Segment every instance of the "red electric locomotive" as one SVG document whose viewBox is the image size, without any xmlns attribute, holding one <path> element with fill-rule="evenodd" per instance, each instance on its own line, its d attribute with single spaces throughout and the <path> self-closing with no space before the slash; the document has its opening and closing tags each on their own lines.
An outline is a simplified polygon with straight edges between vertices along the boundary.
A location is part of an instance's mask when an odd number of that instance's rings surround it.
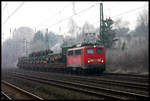
<svg viewBox="0 0 150 101">
<path fill-rule="evenodd" d="M 72 71 L 80 71 L 78 72 L 82 71 L 90 73 L 92 72 L 103 73 L 101 72 L 105 71 L 105 51 L 104 46 L 85 46 L 81 47 L 68 49 L 67 54 L 67 68 Z"/>
</svg>

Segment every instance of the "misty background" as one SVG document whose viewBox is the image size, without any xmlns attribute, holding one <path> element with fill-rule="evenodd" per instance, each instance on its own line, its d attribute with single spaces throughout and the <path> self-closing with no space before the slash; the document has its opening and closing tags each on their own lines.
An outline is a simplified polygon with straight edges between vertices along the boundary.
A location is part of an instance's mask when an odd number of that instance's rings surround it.
<svg viewBox="0 0 150 101">
<path fill-rule="evenodd" d="M 65 46 L 69 46 L 80 43 L 81 42 L 91 42 L 93 43 L 97 41 L 99 37 L 98 38 L 99 32 L 99 27 L 95 28 L 93 24 L 90 24 L 87 20 L 81 28 L 77 23 L 76 23 L 74 19 L 69 19 L 68 24 L 68 29 L 69 27 L 68 33 L 71 35 L 61 35 L 46 28 L 43 30 L 39 30 L 33 29 L 27 26 L 22 26 L 12 31 L 12 37 L 6 40 L 2 43 L 2 68 L 10 67 L 15 68 L 16 68 L 17 61 L 18 57 L 24 56 L 28 56 L 30 53 L 44 50 L 49 49 L 53 50 L 55 54 L 61 52 L 61 47 Z M 129 22 L 122 19 L 121 17 L 114 21 L 112 18 L 113 22 L 111 26 L 112 30 L 115 32 L 113 36 L 108 35 L 107 37 L 114 40 L 116 41 L 109 41 L 107 42 L 112 44 L 108 47 L 106 47 L 106 71 L 109 72 L 130 73 L 136 73 L 147 74 L 148 72 L 149 67 L 148 58 L 148 43 L 149 31 L 148 33 L 149 19 L 148 11 L 147 9 L 143 9 L 142 11 L 138 13 L 136 20 L 136 26 L 134 30 L 130 30 L 129 26 L 130 24 Z"/>
</svg>

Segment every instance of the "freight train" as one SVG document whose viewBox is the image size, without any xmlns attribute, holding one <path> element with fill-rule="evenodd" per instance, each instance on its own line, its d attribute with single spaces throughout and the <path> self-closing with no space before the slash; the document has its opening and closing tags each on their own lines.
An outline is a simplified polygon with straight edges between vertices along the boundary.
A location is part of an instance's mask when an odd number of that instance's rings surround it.
<svg viewBox="0 0 150 101">
<path fill-rule="evenodd" d="M 30 56 L 26 57 L 22 57 L 18 58 L 18 62 L 17 67 L 18 65 L 19 69 L 28 69 L 44 71 L 61 71 L 69 73 L 97 73 L 99 74 L 104 72 L 105 70 L 105 50 L 104 46 L 99 45 L 95 44 L 79 44 L 81 45 L 76 45 L 69 47 L 62 47 L 61 53 L 53 53 L 53 51 L 49 50 L 38 52 L 34 52 L 28 55 Z"/>
</svg>

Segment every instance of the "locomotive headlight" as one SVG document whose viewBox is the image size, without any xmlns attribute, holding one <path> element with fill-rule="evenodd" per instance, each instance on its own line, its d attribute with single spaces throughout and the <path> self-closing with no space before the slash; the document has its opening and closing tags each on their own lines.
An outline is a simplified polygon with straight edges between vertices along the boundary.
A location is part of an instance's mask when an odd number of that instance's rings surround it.
<svg viewBox="0 0 150 101">
<path fill-rule="evenodd" d="M 95 61 L 93 60 L 95 59 L 90 59 L 91 62 Z"/>
<path fill-rule="evenodd" d="M 93 59 L 88 59 L 88 63 L 93 62 L 95 60 Z"/>
<path fill-rule="evenodd" d="M 98 59 L 98 62 L 102 62 L 103 64 L 104 60 L 102 59 Z"/>
<path fill-rule="evenodd" d="M 90 60 L 92 59 L 88 59 L 88 63 L 90 63 Z"/>
<path fill-rule="evenodd" d="M 100 60 L 102 59 L 98 59 L 98 62 L 102 61 Z"/>
</svg>

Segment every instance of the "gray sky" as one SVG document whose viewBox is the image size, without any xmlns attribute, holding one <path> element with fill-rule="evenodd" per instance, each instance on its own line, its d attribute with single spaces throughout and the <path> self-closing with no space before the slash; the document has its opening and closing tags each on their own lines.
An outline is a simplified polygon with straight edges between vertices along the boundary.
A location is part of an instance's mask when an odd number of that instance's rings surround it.
<svg viewBox="0 0 150 101">
<path fill-rule="evenodd" d="M 48 28 L 49 30 L 54 32 L 58 34 L 67 34 L 68 30 L 68 23 L 69 19 L 65 20 L 60 23 L 56 23 L 61 20 L 65 19 L 73 15 L 73 3 L 71 2 L 56 2 L 52 1 L 54 2 L 7 2 L 2 2 L 1 11 L 2 9 L 2 33 L 4 33 L 2 36 L 3 40 L 4 40 L 10 37 L 10 27 L 12 31 L 13 30 L 22 26 L 25 26 L 30 27 L 34 29 L 41 30 Z M 137 2 L 133 1 L 135 2 L 102 2 L 103 3 L 104 13 L 104 18 L 111 16 L 113 20 L 120 18 L 125 21 L 129 21 L 129 26 L 132 31 L 135 27 L 137 15 L 145 8 L 148 9 L 148 2 Z M 79 2 L 75 2 L 75 12 L 79 15 L 74 16 L 73 18 L 76 22 L 78 26 L 82 26 L 86 21 L 92 24 L 96 27 L 100 26 L 99 25 L 99 12 L 100 12 L 99 8 L 99 4 L 100 2 L 81 2 L 77 1 Z M 23 4 L 22 3 L 24 4 L 14 13 L 13 13 L 19 5 Z M 90 7 L 92 8 L 86 10 L 81 13 L 78 13 L 81 11 Z M 8 16 L 10 16 L 8 20 L 7 21 Z M 92 7 L 90 6 L 95 5 Z M 58 29 L 62 28 L 61 29 L 61 30 Z"/>
</svg>

